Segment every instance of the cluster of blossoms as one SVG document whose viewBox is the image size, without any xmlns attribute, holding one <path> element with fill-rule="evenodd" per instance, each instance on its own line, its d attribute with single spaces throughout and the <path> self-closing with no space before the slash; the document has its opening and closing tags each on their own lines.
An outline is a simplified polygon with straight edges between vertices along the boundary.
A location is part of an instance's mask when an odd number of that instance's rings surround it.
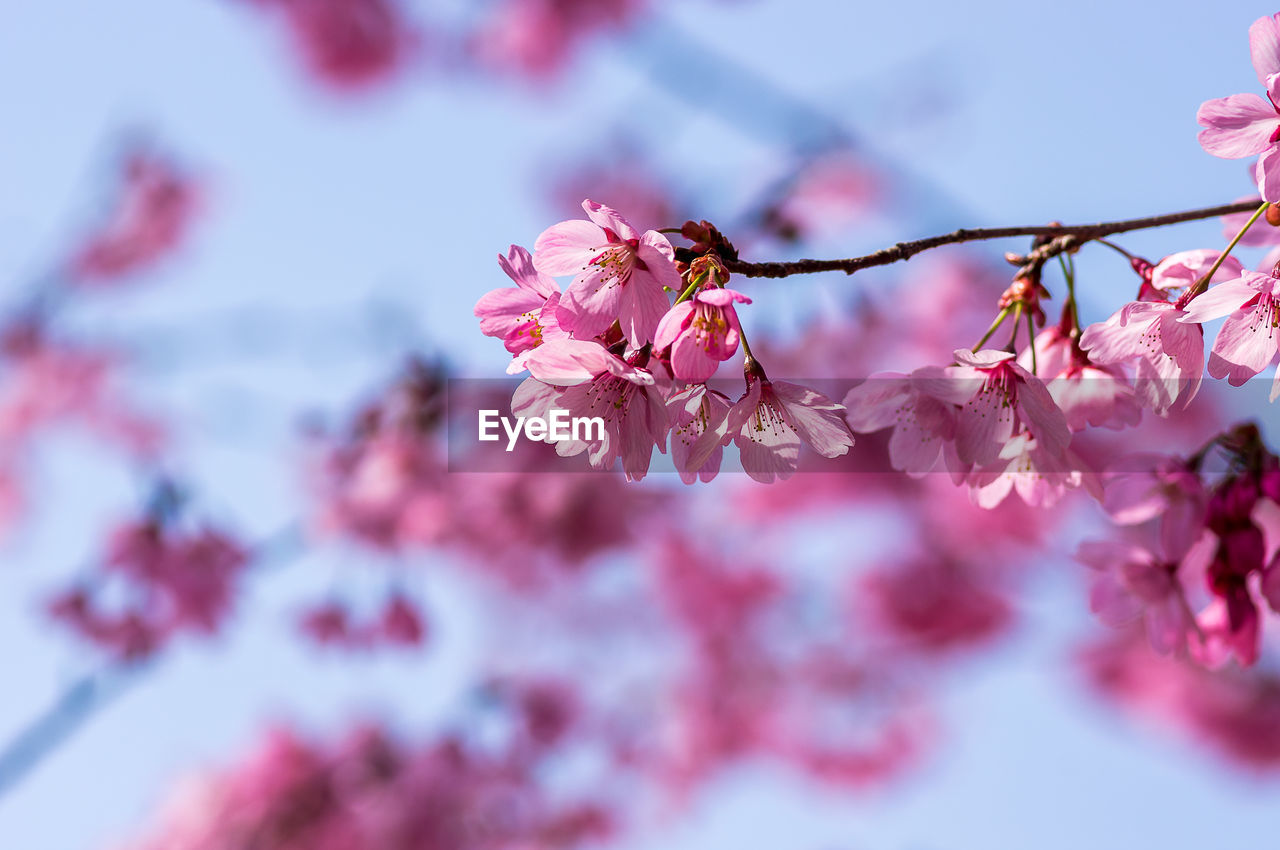
<svg viewBox="0 0 1280 850">
<path fill-rule="evenodd" d="M 232 611 L 239 578 L 249 562 L 248 551 L 227 534 L 209 527 L 190 530 L 180 527 L 174 493 L 163 485 L 148 515 L 140 521 L 124 524 L 115 530 L 108 541 L 99 572 L 55 597 L 48 606 L 53 617 L 82 637 L 122 660 L 131 661 L 148 657 L 181 633 L 214 634 Z"/>
<path fill-rule="evenodd" d="M 417 605 L 403 593 L 392 593 L 383 603 L 375 617 L 364 621 L 357 620 L 346 606 L 339 602 L 330 602 L 311 607 L 302 615 L 302 631 L 318 644 L 352 650 L 366 650 L 384 647 L 416 647 L 422 645 L 427 635 L 427 626 Z"/>
<path fill-rule="evenodd" d="M 421 58 L 429 58 L 444 72 L 456 73 L 460 65 L 480 72 L 519 75 L 536 82 L 544 82 L 563 69 L 584 43 L 602 34 L 621 30 L 641 19 L 649 0 L 617 0 L 608 4 L 589 0 L 509 0 L 469 9 L 466 21 L 445 13 L 432 20 L 406 0 L 243 0 L 279 18 L 305 71 L 319 84 L 337 93 L 361 92 L 392 80 Z"/>
<path fill-rule="evenodd" d="M 529 474 L 551 449 L 530 443 L 512 455 L 512 465 L 496 471 L 450 472 L 444 444 L 444 373 L 437 367 L 414 360 L 380 396 L 361 408 L 341 436 L 322 438 L 315 487 L 320 505 L 314 522 L 319 538 L 345 537 L 386 553 L 434 547 L 455 552 L 506 583 L 528 588 L 555 576 L 576 572 L 592 556 L 633 543 L 632 525 L 643 522 L 655 506 L 650 495 L 628 487 L 612 476 L 587 476 L 570 473 Z"/>
<path fill-rule="evenodd" d="M 828 458 L 845 454 L 854 441 L 839 404 L 806 387 L 769 379 L 744 342 L 735 306 L 751 300 L 726 286 L 729 276 L 716 257 L 704 256 L 681 268 L 665 235 L 653 230 L 641 234 L 616 212 L 589 200 L 584 202 L 589 221 L 565 221 L 541 233 L 532 254 L 517 245 L 499 263 L 517 286 L 488 293 L 475 307 L 484 334 L 500 338 L 513 357 L 508 373 L 530 372 L 511 401 L 514 414 L 544 416 L 557 408 L 574 417 L 598 417 L 604 420 L 604 435 L 593 440 L 557 441 L 555 450 L 564 457 L 587 453 L 593 468 L 610 470 L 619 459 L 627 479 L 638 480 L 648 472 L 654 447 L 665 454 L 670 435 L 674 463 L 685 481 L 710 480 L 718 473 L 724 446 L 737 444 L 746 473 L 763 482 L 788 477 L 795 471 L 802 442 Z M 734 356 L 743 347 L 746 390 L 735 402 L 706 384 L 721 363 Z M 563 292 L 553 277 L 573 275 Z"/>
<path fill-rule="evenodd" d="M 1261 630 L 1260 604 L 1280 612 L 1280 460 L 1263 446 L 1257 428 L 1247 424 L 1219 437 L 1211 446 L 1189 459 L 1159 456 L 1138 456 L 1107 476 L 1104 505 L 1114 521 L 1132 531 L 1128 541 L 1083 543 L 1076 557 L 1096 572 L 1090 600 L 1096 613 L 1116 625 L 1142 620 L 1153 648 L 1161 653 L 1189 656 L 1207 667 L 1221 667 L 1232 655 L 1244 667 L 1258 659 Z M 1228 470 L 1214 479 L 1205 470 L 1207 457 L 1216 445 L 1227 456 Z"/>
<path fill-rule="evenodd" d="M 243 762 L 223 771 L 189 781 L 171 800 L 167 809 L 149 835 L 122 845 L 129 850 L 378 850 L 385 848 L 457 847 L 496 850 L 525 846 L 559 850 L 598 844 L 613 832 L 613 817 L 606 801 L 586 792 L 569 798 L 544 787 L 540 777 L 555 764 L 571 716 L 550 711 L 535 682 L 511 694 L 506 737 L 498 744 L 488 744 L 476 736 L 449 733 L 420 745 L 407 745 L 379 727 L 363 726 L 333 744 L 311 741 L 283 729 L 272 734 Z"/>
<path fill-rule="evenodd" d="M 199 210 L 200 188 L 192 177 L 179 169 L 169 160 L 145 148 L 128 151 L 123 160 L 117 193 L 102 223 L 89 234 L 68 262 L 67 273 L 71 280 L 85 285 L 104 286 L 150 266 L 172 253 L 184 241 Z"/>
<path fill-rule="evenodd" d="M 752 299 L 729 286 L 730 270 L 742 265 L 733 246 L 705 221 L 680 228 L 691 247 L 675 249 L 661 231 L 639 232 L 614 210 L 586 200 L 587 221 L 563 221 L 540 234 L 531 253 L 516 245 L 499 262 L 516 287 L 490 292 L 475 305 L 483 333 L 501 339 L 512 357 L 508 373 L 530 372 L 511 400 L 513 414 L 545 417 L 553 410 L 605 420 L 602 437 L 553 441 L 561 457 L 586 453 L 594 469 L 612 469 L 618 460 L 628 480 L 648 473 L 653 449 L 667 450 L 685 483 L 716 476 L 726 446 L 736 444 L 744 471 L 760 482 L 785 479 L 798 469 L 801 443 L 830 459 L 848 454 L 854 434 L 889 431 L 885 452 L 892 468 L 918 478 L 942 467 L 980 508 L 993 509 L 1014 492 L 1030 507 L 1052 507 L 1070 490 L 1086 491 L 1135 534 L 1144 523 L 1158 526 L 1147 541 L 1087 544 L 1079 557 L 1098 571 L 1094 607 L 1110 621 L 1144 617 L 1154 646 L 1216 667 L 1232 656 L 1245 667 L 1257 660 L 1260 601 L 1280 596 L 1280 569 L 1273 569 L 1274 460 L 1252 427 L 1224 430 L 1213 442 L 1231 458 L 1231 472 L 1211 481 L 1202 470 L 1203 452 L 1186 461 L 1167 457 L 1138 473 L 1120 470 L 1098 453 L 1095 433 L 1136 431 L 1145 410 L 1180 421 L 1201 389 L 1203 372 L 1238 387 L 1267 368 L 1280 352 L 1280 258 L 1273 253 L 1253 272 L 1230 254 L 1238 244 L 1280 244 L 1280 111 L 1256 97 L 1243 95 L 1206 103 L 1200 113 L 1204 149 L 1221 156 L 1260 155 L 1256 174 L 1262 198 L 1254 214 L 1227 218 L 1231 241 L 1225 250 L 1183 250 L 1150 263 L 1092 233 L 1038 237 L 1029 255 L 1007 255 L 1019 271 L 998 301 L 996 320 L 974 346 L 952 350 L 949 362 L 874 374 L 835 402 L 812 389 L 769 379 L 744 337 L 737 311 Z M 1125 255 L 1138 278 L 1136 296 L 1101 323 L 1080 322 L 1073 254 L 1094 240 Z M 1280 87 L 1280 15 L 1257 20 L 1250 33 L 1254 66 L 1273 101 Z M 1047 324 L 1044 311 L 1046 263 L 1060 261 L 1066 290 L 1060 322 Z M 707 382 L 741 349 L 747 389 L 734 401 Z M 1225 319 L 1206 355 L 1205 323 Z M 1004 347 L 987 344 L 1007 321 L 1013 331 Z M 998 605 L 973 625 L 1000 618 Z M 1280 395 L 1280 372 L 1271 397 Z"/>
</svg>

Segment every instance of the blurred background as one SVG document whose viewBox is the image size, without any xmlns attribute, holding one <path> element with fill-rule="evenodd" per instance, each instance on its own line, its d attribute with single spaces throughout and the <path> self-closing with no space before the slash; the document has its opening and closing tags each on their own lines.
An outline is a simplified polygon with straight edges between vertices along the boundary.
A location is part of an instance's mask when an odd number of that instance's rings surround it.
<svg viewBox="0 0 1280 850">
<path fill-rule="evenodd" d="M 1089 615 L 1083 574 L 1069 554 L 1102 516 L 1085 500 L 1030 518 L 1012 505 L 988 522 L 943 481 L 908 484 L 844 474 L 775 490 L 729 475 L 709 487 L 682 488 L 667 474 L 630 487 L 605 476 L 450 477 L 393 434 L 389 474 L 360 465 L 406 408 L 430 421 L 447 377 L 502 378 L 507 356 L 471 316 L 477 297 L 507 283 L 494 258 L 597 199 L 646 228 L 710 219 L 752 260 L 847 256 L 957 227 L 1124 218 L 1229 202 L 1252 192 L 1247 166 L 1202 153 L 1194 113 L 1204 99 L 1254 89 L 1246 29 L 1269 9 L 1248 3 L 837 3 L 760 0 L 595 3 L 542 0 L 123 0 L 113 3 L 11 1 L 0 41 L 0 271 L 5 358 L 0 396 L 0 516 L 6 526 L 0 583 L 0 846 L 19 848 L 330 846 L 949 848 L 1224 845 L 1261 840 L 1273 830 L 1280 715 L 1268 651 L 1252 683 L 1199 714 L 1117 684 L 1125 644 Z M 429 844 L 298 838 L 294 844 L 131 842 L 165 829 L 157 813 L 195 775 L 239 770 L 251 790 L 286 729 L 339 763 L 352 730 L 376 726 L 424 762 L 446 737 L 501 763 L 511 791 L 473 821 L 521 821 L 530 793 L 591 797 L 593 816 L 519 835 Z M 995 243 L 866 274 L 738 283 L 756 302 L 743 323 L 796 378 L 919 366 L 977 336 L 1009 274 L 998 258 L 1026 243 Z M 1136 279 L 1120 259 L 1098 250 L 1078 258 L 1085 321 L 1100 321 L 1131 296 Z M 1206 392 L 1190 425 L 1144 438 L 1189 445 L 1239 407 L 1269 425 L 1264 386 L 1231 397 Z M 1125 247 L 1150 257 L 1223 243 L 1219 221 L 1127 237 Z M 536 735 L 528 678 L 544 683 L 572 733 Z M 200 588 L 166 585 L 175 557 L 203 565 Z"/>
</svg>

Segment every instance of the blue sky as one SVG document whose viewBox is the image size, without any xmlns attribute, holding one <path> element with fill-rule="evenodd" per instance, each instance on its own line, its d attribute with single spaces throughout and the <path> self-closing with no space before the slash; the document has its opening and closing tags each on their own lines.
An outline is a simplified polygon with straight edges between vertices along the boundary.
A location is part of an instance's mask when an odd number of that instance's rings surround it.
<svg viewBox="0 0 1280 850">
<path fill-rule="evenodd" d="M 397 350 L 428 344 L 478 376 L 499 374 L 498 352 L 477 334 L 469 313 L 478 294 L 500 283 L 493 256 L 513 241 L 530 244 L 552 215 L 536 190 L 543 175 L 586 154 L 604 157 L 621 133 L 657 143 L 661 167 L 719 217 L 785 164 L 791 134 L 760 118 L 754 101 L 725 92 L 726 107 L 692 107 L 645 71 L 671 24 L 833 119 L 913 180 L 921 195 L 895 209 L 895 239 L 961 226 L 1125 217 L 1229 201 L 1251 190 L 1243 164 L 1207 157 L 1196 143 L 1194 113 L 1201 100 L 1256 88 L 1246 46 L 1249 22 L 1275 10 L 1246 3 L 820 2 L 816 0 L 705 0 L 661 6 L 643 33 L 594 45 L 562 83 L 548 92 L 419 72 L 387 91 L 349 103 L 312 89 L 282 50 L 277 31 L 232 0 L 10 1 L 0 41 L 0 297 L 11 298 L 92 211 L 95 184 L 119 132 L 140 126 L 210 177 L 210 213 L 181 258 L 136 291 L 76 306 L 68 326 L 140 350 L 137 393 L 193 423 L 179 443 L 182 471 L 202 484 L 202 505 L 254 538 L 286 523 L 299 494 L 297 413 L 339 408 L 386 374 Z M 950 680 L 944 691 L 950 733 L 936 757 L 908 781 L 868 796 L 834 795 L 759 766 L 717 783 L 686 818 L 638 835 L 635 847 L 962 848 L 1216 846 L 1265 841 L 1274 831 L 1274 785 L 1244 780 L 1178 740 L 1139 730 L 1080 695 L 1057 660 L 1065 636 L 1088 626 L 1077 579 L 1067 568 L 1033 593 L 1020 641 Z M 270 717 L 295 717 L 323 726 L 387 704 L 402 723 L 430 723 L 456 694 L 483 641 L 482 628 L 446 581 L 426 587 L 443 641 L 418 661 L 320 662 L 281 627 L 281 611 L 342 566 L 333 552 L 262 576 L 231 635 L 209 646 L 176 651 L 0 803 L 0 846 L 36 850 L 89 850 L 129 833 L 184 768 L 235 754 Z M 32 600 L 92 555 L 95 535 L 137 497 L 139 482 L 71 435 L 35 457 L 37 515 L 0 561 L 0 739 L 34 712 L 87 661 L 42 628 Z M 1219 244 L 1214 223 L 1127 240 L 1149 254 Z M 1116 303 L 1104 277 L 1116 264 L 1083 259 L 1088 307 L 1098 319 Z M 852 284 L 839 277 L 810 284 L 811 303 L 760 293 L 786 321 Z M 852 254 L 884 243 L 883 230 L 847 234 L 830 252 Z M 287 333 L 255 333 L 252 320 Z"/>
</svg>

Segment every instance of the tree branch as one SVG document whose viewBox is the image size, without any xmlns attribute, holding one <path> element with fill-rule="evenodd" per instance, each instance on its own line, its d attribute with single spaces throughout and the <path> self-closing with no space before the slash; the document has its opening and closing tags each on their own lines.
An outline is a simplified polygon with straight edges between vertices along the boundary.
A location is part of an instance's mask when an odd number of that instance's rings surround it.
<svg viewBox="0 0 1280 850">
<path fill-rule="evenodd" d="M 950 233 L 900 243 L 861 257 L 827 260 L 804 259 L 787 262 L 768 262 L 756 263 L 738 260 L 725 260 L 724 265 L 731 273 L 754 278 L 779 278 L 830 271 L 842 271 L 849 275 L 862 269 L 904 261 L 922 252 L 946 245 L 1006 238 L 1032 236 L 1052 240 L 1068 237 L 1057 244 L 1069 247 L 1112 235 L 1256 210 L 1262 200 L 1254 199 L 1245 201 L 1199 209 L 1134 219 L 1078 225 L 1051 225 L 961 229 Z"/>
</svg>

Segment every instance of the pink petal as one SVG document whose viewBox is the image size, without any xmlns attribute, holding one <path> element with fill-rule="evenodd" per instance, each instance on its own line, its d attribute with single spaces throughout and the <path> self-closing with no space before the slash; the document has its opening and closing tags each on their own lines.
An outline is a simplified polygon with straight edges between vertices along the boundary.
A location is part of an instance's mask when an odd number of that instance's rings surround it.
<svg viewBox="0 0 1280 850">
<path fill-rule="evenodd" d="M 1255 169 L 1255 175 L 1262 199 L 1272 203 L 1280 202 L 1280 147 L 1273 145 L 1263 152 L 1257 162 Z"/>
<path fill-rule="evenodd" d="M 615 210 L 588 199 L 583 201 L 582 206 L 589 219 L 601 228 L 606 228 L 610 230 L 623 241 L 639 239 L 640 234 L 634 227 Z"/>
<path fill-rule="evenodd" d="M 848 391 L 843 401 L 846 419 L 856 432 L 869 433 L 894 425 L 897 420 L 897 412 L 911 396 L 911 383 L 907 376 L 900 373 L 886 372 L 872 375 L 862 383 Z"/>
<path fill-rule="evenodd" d="M 678 293 L 684 289 L 684 283 L 674 261 L 674 251 L 666 237 L 654 231 L 647 231 L 636 248 L 636 256 L 645 268 L 636 270 L 633 275 L 647 272 L 653 279 L 660 290 L 663 286 Z"/>
<path fill-rule="evenodd" d="M 579 220 L 571 220 L 556 224 L 541 233 L 535 243 L 533 263 L 537 270 L 549 275 L 576 275 L 582 272 L 608 243 L 602 229 L 590 222 Z"/>
<path fill-rule="evenodd" d="M 1253 65 L 1260 82 L 1266 89 L 1269 77 L 1280 72 L 1280 15 L 1259 18 L 1251 26 L 1249 32 L 1250 52 Z"/>
<path fill-rule="evenodd" d="M 1015 359 L 1011 352 L 988 349 L 975 352 L 963 348 L 952 351 L 956 363 L 983 369 L 991 367 L 1008 360 Z"/>
<path fill-rule="evenodd" d="M 1178 321 L 1184 323 L 1202 323 L 1224 317 L 1239 309 L 1245 304 L 1259 294 L 1258 288 L 1249 284 L 1250 277 L 1265 277 L 1255 272 L 1246 271 L 1241 278 L 1215 285 L 1186 304 L 1184 315 L 1180 316 Z"/>
<path fill-rule="evenodd" d="M 721 362 L 710 356 L 692 333 L 686 333 L 677 338 L 671 349 L 671 362 L 672 370 L 676 377 L 682 380 L 696 382 L 704 382 L 712 377 Z"/>
<path fill-rule="evenodd" d="M 1208 365 L 1209 374 L 1216 378 L 1226 377 L 1232 386 L 1240 386 L 1267 367 L 1277 352 L 1276 329 L 1271 326 L 1269 314 L 1259 319 L 1257 307 L 1249 310 L 1240 310 L 1228 317 L 1224 323 L 1213 346 Z"/>
<path fill-rule="evenodd" d="M 1065 415 L 1053 400 L 1052 396 L 1041 380 L 1015 364 L 1015 369 L 1021 372 L 1023 380 L 1017 385 L 1017 401 L 1019 413 L 1043 450 L 1060 457 L 1071 441 L 1071 433 Z"/>
<path fill-rule="evenodd" d="M 1221 252 L 1213 249 L 1196 249 L 1176 253 L 1161 260 L 1152 271 L 1152 284 L 1156 289 L 1164 290 L 1190 286 L 1203 276 L 1217 259 Z M 1221 264 L 1214 275 L 1213 282 L 1218 282 L 1239 278 L 1243 272 L 1242 264 L 1233 256 L 1228 256 Z"/>
<path fill-rule="evenodd" d="M 798 385 L 779 381 L 771 383 L 773 391 L 783 406 L 794 428 L 801 439 L 822 456 L 832 458 L 844 455 L 854 443 L 854 438 L 844 418 L 845 408 L 812 389 Z"/>
<path fill-rule="evenodd" d="M 562 386 L 579 384 L 611 369 L 613 365 L 610 361 L 617 360 L 604 347 L 593 341 L 569 339 L 560 339 L 537 347 L 529 356 L 526 365 L 533 377 L 551 384 Z"/>
<path fill-rule="evenodd" d="M 694 300 L 710 305 L 720 307 L 727 307 L 735 303 L 752 303 L 750 298 L 732 289 L 725 289 L 715 288 L 701 290 L 694 295 Z"/>
<path fill-rule="evenodd" d="M 1280 125 L 1280 117 L 1270 103 L 1257 95 L 1246 93 L 1205 101 L 1197 112 L 1197 121 L 1203 128 L 1198 137 L 1204 150 L 1212 155 L 1224 158 L 1241 158 L 1258 154 L 1271 147 L 1271 136 Z"/>
<path fill-rule="evenodd" d="M 593 337 L 602 334 L 620 316 L 625 290 L 630 287 L 621 286 L 599 274 L 576 278 L 564 291 L 557 316 L 562 324 L 570 326 L 577 337 Z"/>
<path fill-rule="evenodd" d="M 671 307 L 662 318 L 659 323 L 653 339 L 653 346 L 656 351 L 661 351 L 671 345 L 679 334 L 684 330 L 689 319 L 696 307 L 690 300 Z"/>
<path fill-rule="evenodd" d="M 668 296 L 652 276 L 636 268 L 632 273 L 629 281 L 623 286 L 608 286 L 607 290 L 617 293 L 616 313 L 623 331 L 632 347 L 638 348 L 653 339 L 660 322 L 672 307 Z"/>
<path fill-rule="evenodd" d="M 507 257 L 498 256 L 499 265 L 503 270 L 520 288 L 537 294 L 545 298 L 560 291 L 554 279 L 538 271 L 534 265 L 532 255 L 524 247 L 512 244 Z"/>
</svg>

